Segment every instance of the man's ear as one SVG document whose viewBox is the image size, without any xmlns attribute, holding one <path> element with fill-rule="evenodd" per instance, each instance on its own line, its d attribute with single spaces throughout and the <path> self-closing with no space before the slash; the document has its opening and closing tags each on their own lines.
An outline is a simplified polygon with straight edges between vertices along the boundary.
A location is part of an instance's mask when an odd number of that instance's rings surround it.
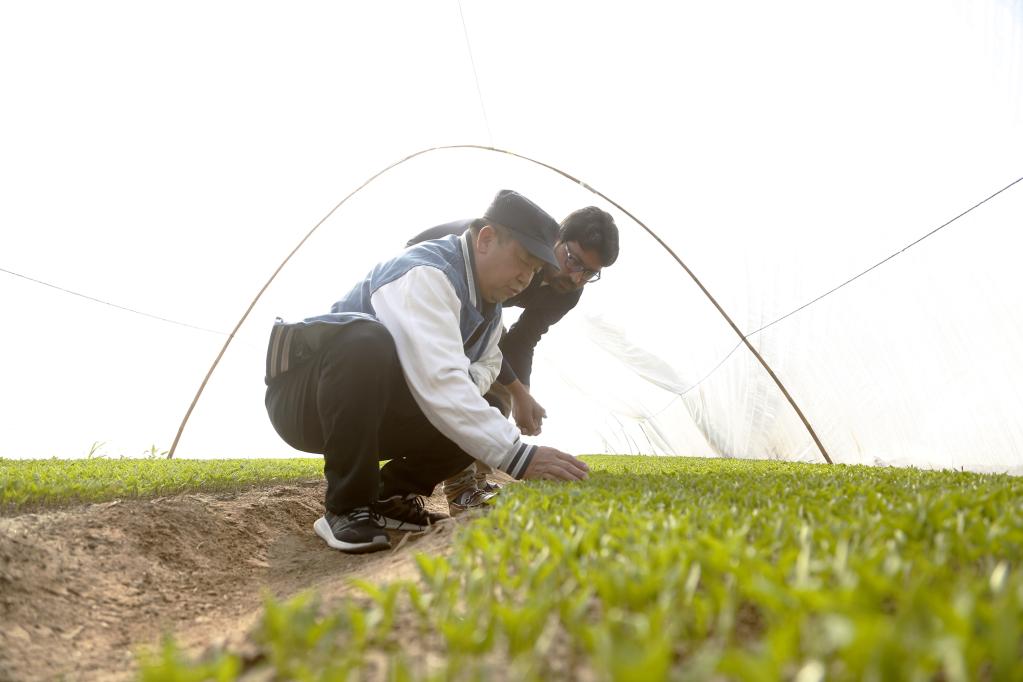
<svg viewBox="0 0 1023 682">
<path fill-rule="evenodd" d="M 479 232 L 476 241 L 476 249 L 479 254 L 487 254 L 497 242 L 497 231 L 490 225 L 484 225 Z"/>
</svg>

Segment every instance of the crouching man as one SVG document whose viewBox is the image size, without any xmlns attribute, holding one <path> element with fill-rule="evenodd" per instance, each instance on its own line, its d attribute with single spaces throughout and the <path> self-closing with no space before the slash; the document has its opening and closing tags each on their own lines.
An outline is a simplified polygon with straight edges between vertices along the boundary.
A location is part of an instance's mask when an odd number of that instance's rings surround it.
<svg viewBox="0 0 1023 682">
<path fill-rule="evenodd" d="M 266 404 L 271 423 L 282 438 L 295 449 L 324 455 L 327 486 L 324 516 L 314 523 L 315 532 L 331 547 L 348 552 L 370 552 L 390 547 L 385 528 L 421 531 L 444 516 L 427 511 L 421 496 L 431 494 L 436 484 L 465 469 L 475 458 L 518 479 L 586 480 L 587 464 L 557 449 L 522 443 L 517 429 L 482 397 L 500 372 L 501 303 L 523 291 L 544 264 L 559 266 L 553 249 L 559 226 L 545 211 L 515 191 L 502 190 L 470 231 L 410 247 L 390 260 L 379 264 L 324 315 L 293 324 L 275 323 L 268 350 Z"/>
</svg>

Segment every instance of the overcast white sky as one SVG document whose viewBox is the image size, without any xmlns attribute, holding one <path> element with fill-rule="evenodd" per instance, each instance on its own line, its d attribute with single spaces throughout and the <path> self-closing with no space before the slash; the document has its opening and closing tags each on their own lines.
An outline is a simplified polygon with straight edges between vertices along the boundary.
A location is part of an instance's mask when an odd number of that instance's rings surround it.
<svg viewBox="0 0 1023 682">
<path fill-rule="evenodd" d="M 1019 1 L 698 3 L 462 2 L 479 78 L 481 107 L 458 3 L 63 2 L 4 3 L 0 8 L 0 268 L 152 314 L 227 333 L 282 258 L 331 207 L 370 175 L 411 152 L 442 144 L 493 144 L 557 165 L 610 195 L 661 232 L 748 332 L 792 309 L 902 247 L 1018 177 L 1023 157 L 1023 5 Z M 0 457 L 81 456 L 97 441 L 109 455 L 137 455 L 151 445 L 165 449 L 224 336 L 139 317 L 0 272 L 0 298 L 4 303 L 0 405 Z M 599 199 L 549 172 L 494 153 L 457 151 L 428 154 L 383 177 L 328 221 L 257 307 L 198 409 L 182 446 L 185 456 L 288 455 L 261 413 L 261 356 L 269 320 L 323 313 L 366 269 L 426 226 L 481 213 L 497 189 L 513 186 L 558 216 Z M 574 323 L 578 335 L 601 314 L 632 325 L 632 337 L 669 358 L 680 378 L 694 383 L 727 354 L 737 340 L 712 313 L 687 308 L 681 320 L 663 310 L 667 301 L 692 297 L 692 287 L 628 219 L 618 214 L 624 254 Z M 573 372 L 567 331 L 545 342 L 536 382 L 549 413 L 548 442 L 576 451 L 610 450 L 606 414 L 575 396 L 573 389 L 631 396 L 641 415 L 663 410 L 675 396 L 608 381 L 588 382 L 586 361 Z M 973 242 L 989 245 L 966 270 L 987 278 L 1018 245 L 1020 187 L 972 224 Z M 1011 311 L 1018 298 L 1009 276 L 976 285 L 986 305 Z M 661 295 L 658 311 L 644 316 L 635 301 Z M 827 393 L 817 396 L 818 413 L 840 409 Z M 963 248 L 946 241 L 944 258 Z M 1011 378 L 1020 368 L 998 363 Z M 670 342 L 686 336 L 685 352 Z M 1009 312 L 1013 335 L 1020 313 Z"/>
</svg>

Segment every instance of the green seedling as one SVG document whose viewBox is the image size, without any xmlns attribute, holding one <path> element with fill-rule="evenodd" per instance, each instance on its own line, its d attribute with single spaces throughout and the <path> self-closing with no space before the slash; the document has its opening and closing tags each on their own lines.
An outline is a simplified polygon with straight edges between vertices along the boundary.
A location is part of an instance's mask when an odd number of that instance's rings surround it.
<svg viewBox="0 0 1023 682">
<path fill-rule="evenodd" d="M 302 609 L 267 611 L 277 625 L 260 645 L 277 667 L 277 679 L 328 679 L 344 666 L 355 677 L 407 679 L 491 679 L 702 680 L 1023 679 L 1023 479 L 960 472 L 758 461 L 590 456 L 591 479 L 581 485 L 534 482 L 506 486 L 488 513 L 460 527 L 446 556 L 417 555 L 418 580 L 405 584 L 358 583 L 363 593 L 310 620 Z M 410 665 L 392 645 L 398 637 L 424 655 L 431 665 Z M 313 624 L 336 614 L 319 637 Z"/>
</svg>

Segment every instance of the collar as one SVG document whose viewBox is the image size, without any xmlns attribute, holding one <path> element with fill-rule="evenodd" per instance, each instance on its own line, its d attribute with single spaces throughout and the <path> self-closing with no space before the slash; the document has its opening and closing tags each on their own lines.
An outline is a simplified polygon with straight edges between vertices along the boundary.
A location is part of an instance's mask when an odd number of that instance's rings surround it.
<svg viewBox="0 0 1023 682">
<path fill-rule="evenodd" d="M 463 255 L 466 265 L 466 275 L 469 292 L 470 302 L 474 307 L 484 313 L 488 312 L 491 306 L 484 301 L 478 287 L 478 281 L 475 263 L 475 257 L 472 242 L 472 234 L 471 230 L 466 230 L 459 238 Z"/>
</svg>

